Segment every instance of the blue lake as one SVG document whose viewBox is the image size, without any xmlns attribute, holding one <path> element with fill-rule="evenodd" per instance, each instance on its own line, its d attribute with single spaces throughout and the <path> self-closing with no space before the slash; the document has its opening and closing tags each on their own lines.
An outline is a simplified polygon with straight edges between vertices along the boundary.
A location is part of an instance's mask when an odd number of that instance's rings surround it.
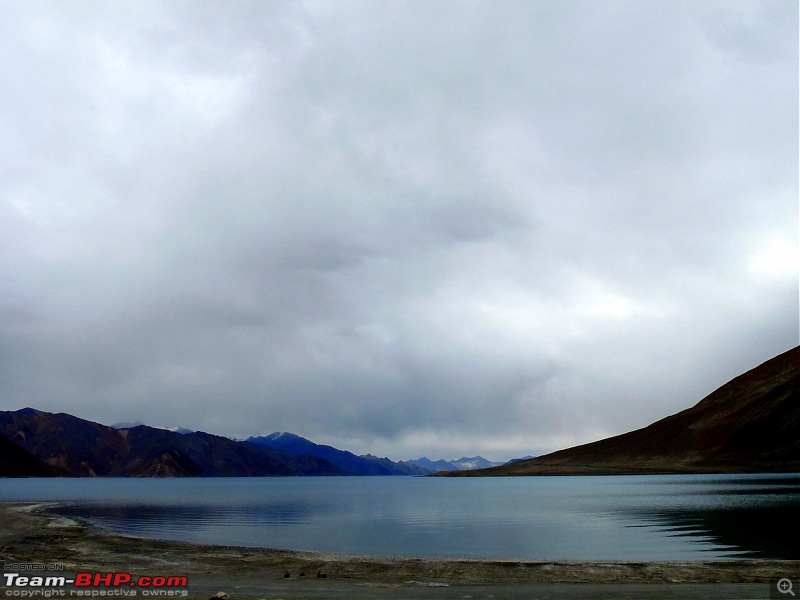
<svg viewBox="0 0 800 600">
<path fill-rule="evenodd" d="M 144 537 L 246 546 L 374 554 L 558 560 L 689 560 L 746 557 L 800 559 L 800 475 L 768 474 L 758 475 L 466 478 L 347 477 L 137 479 L 0 479 L 0 501 L 33 501 L 60 502 L 58 512 L 118 532 Z"/>
</svg>

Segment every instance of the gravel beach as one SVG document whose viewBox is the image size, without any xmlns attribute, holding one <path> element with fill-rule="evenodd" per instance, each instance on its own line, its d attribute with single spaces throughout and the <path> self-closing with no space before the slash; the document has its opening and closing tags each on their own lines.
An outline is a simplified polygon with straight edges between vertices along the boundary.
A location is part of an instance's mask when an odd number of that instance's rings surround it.
<svg viewBox="0 0 800 600">
<path fill-rule="evenodd" d="M 78 572 L 99 573 L 131 573 L 133 577 L 186 576 L 189 587 L 177 589 L 85 588 L 64 587 L 65 598 L 75 596 L 78 591 L 134 593 L 139 597 L 171 592 L 182 597 L 207 598 L 221 591 L 233 600 L 257 598 L 266 600 L 315 598 L 390 599 L 488 599 L 579 598 L 594 599 L 633 598 L 769 598 L 769 581 L 779 577 L 792 577 L 800 584 L 800 561 L 744 560 L 681 562 L 573 562 L 418 558 L 324 553 L 218 546 L 143 539 L 114 534 L 47 513 L 48 504 L 0 503 L 0 561 L 4 561 L 4 573 L 17 572 L 22 576 L 63 575 L 69 578 Z M 1 597 L 45 597 L 44 590 L 7 584 L 5 575 L 0 584 Z"/>
</svg>

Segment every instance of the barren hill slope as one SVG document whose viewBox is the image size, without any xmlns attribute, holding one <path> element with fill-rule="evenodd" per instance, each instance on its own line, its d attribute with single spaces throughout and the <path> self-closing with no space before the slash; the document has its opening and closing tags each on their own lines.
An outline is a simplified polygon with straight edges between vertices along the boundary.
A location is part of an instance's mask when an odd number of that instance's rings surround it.
<svg viewBox="0 0 800 600">
<path fill-rule="evenodd" d="M 733 472 L 800 472 L 800 347 L 796 347 L 733 379 L 690 408 L 635 431 L 535 458 L 486 469 L 460 474 L 466 476 L 485 475 L 606 474 Z"/>
</svg>

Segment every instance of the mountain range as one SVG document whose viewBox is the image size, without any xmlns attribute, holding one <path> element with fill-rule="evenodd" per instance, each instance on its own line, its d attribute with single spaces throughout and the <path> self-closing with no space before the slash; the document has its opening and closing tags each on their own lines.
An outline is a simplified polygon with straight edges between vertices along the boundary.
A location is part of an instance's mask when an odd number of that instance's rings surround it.
<svg viewBox="0 0 800 600">
<path fill-rule="evenodd" d="M 443 469 L 460 469 L 490 466 L 494 464 L 480 457 L 452 462 L 427 460 L 398 462 L 368 454 L 360 456 L 329 446 L 317 444 L 296 434 L 284 431 L 240 441 L 183 428 L 154 428 L 135 421 L 107 426 L 63 413 L 50 413 L 32 408 L 17 410 L 0 412 L 0 476 L 110 476 L 129 477 L 312 475 L 427 475 Z"/>
<path fill-rule="evenodd" d="M 133 424 L 121 424 L 111 427 L 63 413 L 50 413 L 32 408 L 25 408 L 21 410 L 0 412 L 0 476 L 147 477 L 200 477 L 290 475 L 423 475 L 431 472 L 420 467 L 373 456 L 359 456 L 327 446 L 321 446 L 293 434 L 285 434 L 282 440 L 270 440 L 271 436 L 244 441 L 236 441 L 225 437 L 184 429 L 174 431 Z"/>
<path fill-rule="evenodd" d="M 502 466 L 458 474 L 474 476 L 513 475 L 632 474 L 680 473 L 775 472 L 800 472 L 800 347 L 796 347 L 735 378 L 687 409 L 638 430 L 531 459 L 512 462 Z"/>
<path fill-rule="evenodd" d="M 0 476 L 115 476 L 128 477 L 311 475 L 427 475 L 443 468 L 467 468 L 494 464 L 481 458 L 463 459 L 458 463 L 438 461 L 439 468 L 368 455 L 358 456 L 350 452 L 315 443 L 296 434 L 285 432 L 237 440 L 181 428 L 166 429 L 150 427 L 138 422 L 119 423 L 107 426 L 62 413 L 55 414 L 30 408 L 0 413 Z"/>
<path fill-rule="evenodd" d="M 298 435 L 287 432 L 276 432 L 267 436 L 251 437 L 246 440 L 248 443 L 293 454 L 308 454 L 326 460 L 348 475 L 426 475 L 434 471 L 409 463 L 392 461 L 387 458 L 380 458 L 370 455 L 358 456 L 348 451 L 343 451 L 327 445 L 320 445 Z"/>
<path fill-rule="evenodd" d="M 342 475 L 342 471 L 327 461 L 311 455 L 296 455 L 256 446 L 201 432 L 183 434 L 141 425 L 125 429 L 117 429 L 63 413 L 51 413 L 27 408 L 23 410 L 0 412 L 0 434 L 22 451 L 36 459 L 37 463 L 55 470 L 50 473 L 74 476 L 129 476 L 150 477 L 173 476 L 254 476 L 277 475 Z M 14 473 L 6 467 L 0 475 L 28 475 L 41 474 L 40 469 Z M 1 465 L 7 463 L 18 464 L 4 452 Z M 8 447 L 6 449 L 18 454 L 18 450 Z"/>
<path fill-rule="evenodd" d="M 490 461 L 480 456 L 472 457 L 463 457 L 455 461 L 439 460 L 434 461 L 426 457 L 407 461 L 393 462 L 386 458 L 380 458 L 370 455 L 358 456 L 350 452 L 337 449 L 330 446 L 320 445 L 298 435 L 287 432 L 276 432 L 267 436 L 247 438 L 248 442 L 295 454 L 312 454 L 330 462 L 349 474 L 356 475 L 425 475 L 443 471 L 485 468 L 503 464 Z"/>
<path fill-rule="evenodd" d="M 498 462 L 493 462 L 481 456 L 463 457 L 459 459 L 451 461 L 442 459 L 436 460 L 432 460 L 426 457 L 407 461 L 407 463 L 421 467 L 431 472 L 460 471 L 489 468 L 503 464 Z"/>
</svg>

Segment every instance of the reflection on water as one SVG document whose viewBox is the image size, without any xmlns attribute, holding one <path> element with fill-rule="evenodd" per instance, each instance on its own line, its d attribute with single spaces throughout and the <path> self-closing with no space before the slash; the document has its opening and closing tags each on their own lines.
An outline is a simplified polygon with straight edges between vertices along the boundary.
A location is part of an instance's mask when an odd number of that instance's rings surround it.
<svg viewBox="0 0 800 600">
<path fill-rule="evenodd" d="M 284 504 L 267 505 L 236 508 L 233 512 L 228 507 L 212 506 L 208 507 L 176 505 L 172 506 L 108 505 L 86 505 L 65 506 L 58 509 L 59 514 L 72 517 L 85 517 L 88 511 L 93 518 L 110 522 L 129 522 L 133 524 L 145 522 L 164 523 L 172 523 L 177 518 L 186 523 L 199 524 L 225 519 L 235 515 L 236 518 L 252 524 L 287 525 L 299 524 L 307 520 L 312 512 L 308 507 Z"/>
<path fill-rule="evenodd" d="M 800 507 L 800 475 L 478 478 L 459 479 L 384 477 L 277 478 L 0 480 L 0 500 L 62 501 L 59 513 L 120 532 L 146 537 L 250 546 L 381 554 L 482 557 L 557 560 L 686 560 L 746 557 L 800 559 L 797 512 Z"/>
<path fill-rule="evenodd" d="M 739 556 L 753 558 L 779 558 L 796 560 L 800 558 L 800 524 L 797 505 L 751 508 L 717 508 L 697 510 L 679 510 L 655 512 L 644 519 L 671 535 L 708 538 L 714 545 L 735 550 Z"/>
<path fill-rule="evenodd" d="M 188 541 L 261 546 L 257 532 L 273 528 L 287 528 L 304 525 L 330 512 L 331 508 L 323 504 L 272 502 L 251 505 L 221 504 L 204 505 L 200 504 L 115 504 L 88 502 L 58 506 L 56 513 L 78 520 L 87 520 L 100 527 L 129 535 L 162 539 L 177 539 Z"/>
<path fill-rule="evenodd" d="M 644 526 L 653 527 L 668 535 L 696 539 L 705 538 L 719 548 L 728 548 L 738 556 L 753 558 L 778 558 L 795 560 L 800 559 L 800 520 L 797 515 L 800 504 L 800 478 L 793 476 L 771 476 L 766 477 L 734 476 L 723 479 L 688 480 L 681 482 L 687 496 L 700 495 L 704 501 L 698 504 L 644 509 L 628 511 L 624 517 L 634 519 Z"/>
<path fill-rule="evenodd" d="M 184 526 L 202 526 L 209 523 L 235 522 L 254 525 L 287 526 L 300 524 L 309 520 L 311 513 L 320 513 L 320 506 L 312 511 L 309 507 L 285 504 L 278 504 L 238 507 L 232 511 L 230 507 L 216 506 L 177 505 L 171 506 L 133 505 L 67 505 L 59 508 L 57 512 L 64 516 L 75 518 L 87 518 L 112 527 L 115 523 L 127 527 L 127 533 L 140 533 L 164 527 L 173 529 L 177 520 Z"/>
</svg>

